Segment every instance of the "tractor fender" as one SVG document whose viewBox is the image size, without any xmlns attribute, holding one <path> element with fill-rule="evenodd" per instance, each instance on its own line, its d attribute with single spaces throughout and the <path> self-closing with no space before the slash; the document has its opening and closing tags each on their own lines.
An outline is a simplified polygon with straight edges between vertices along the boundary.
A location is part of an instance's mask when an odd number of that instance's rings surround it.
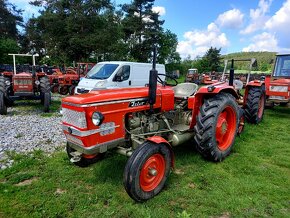
<svg viewBox="0 0 290 218">
<path fill-rule="evenodd" d="M 228 93 L 232 95 L 237 99 L 239 99 L 239 96 L 233 87 L 220 83 L 221 84 L 207 86 L 203 87 L 200 88 L 195 95 L 189 98 L 188 99 L 188 108 L 191 109 L 192 109 L 192 120 L 190 126 L 191 129 L 194 128 L 194 127 L 196 123 L 196 118 L 199 112 L 200 108 L 204 102 L 204 99 L 218 94 L 224 92 L 224 93 Z M 209 89 L 208 87 L 215 87 Z"/>
<path fill-rule="evenodd" d="M 153 143 L 159 144 L 163 144 L 170 150 L 171 156 L 171 167 L 174 168 L 175 166 L 175 158 L 173 150 L 169 142 L 162 137 L 158 136 L 152 136 L 154 137 L 147 138 L 146 141 L 149 141 Z"/>
</svg>

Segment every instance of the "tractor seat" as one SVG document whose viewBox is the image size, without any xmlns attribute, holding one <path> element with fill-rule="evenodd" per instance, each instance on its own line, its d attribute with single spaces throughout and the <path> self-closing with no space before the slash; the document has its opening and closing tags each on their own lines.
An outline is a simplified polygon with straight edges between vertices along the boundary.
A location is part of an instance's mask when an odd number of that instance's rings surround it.
<svg viewBox="0 0 290 218">
<path fill-rule="evenodd" d="M 197 91 L 198 87 L 198 85 L 194 83 L 183 83 L 179 84 L 173 87 L 174 93 L 175 98 L 179 98 L 186 99 L 191 96 Z"/>
</svg>

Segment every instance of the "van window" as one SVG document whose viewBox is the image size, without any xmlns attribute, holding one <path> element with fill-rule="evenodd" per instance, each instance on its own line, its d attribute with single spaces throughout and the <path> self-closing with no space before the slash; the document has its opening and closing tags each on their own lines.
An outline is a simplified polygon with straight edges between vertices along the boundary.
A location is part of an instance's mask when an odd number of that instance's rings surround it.
<svg viewBox="0 0 290 218">
<path fill-rule="evenodd" d="M 130 76 L 130 67 L 129 65 L 125 65 L 121 67 L 118 71 L 116 75 L 119 77 L 122 77 L 122 81 L 128 80 Z"/>
<path fill-rule="evenodd" d="M 97 64 L 89 71 L 86 77 L 86 78 L 91 79 L 105 79 L 109 78 L 119 65 L 117 64 Z"/>
</svg>

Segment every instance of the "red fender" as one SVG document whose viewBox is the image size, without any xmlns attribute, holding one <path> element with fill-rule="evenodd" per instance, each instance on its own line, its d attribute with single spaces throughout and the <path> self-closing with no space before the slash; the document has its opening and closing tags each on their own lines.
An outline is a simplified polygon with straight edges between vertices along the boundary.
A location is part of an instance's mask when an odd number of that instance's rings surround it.
<svg viewBox="0 0 290 218">
<path fill-rule="evenodd" d="M 163 138 L 159 136 L 154 136 L 149 138 L 148 138 L 145 140 L 158 144 L 163 144 L 168 147 L 169 151 L 170 149 L 171 157 L 171 167 L 174 168 L 175 166 L 175 158 L 173 150 L 169 142 Z"/>
</svg>

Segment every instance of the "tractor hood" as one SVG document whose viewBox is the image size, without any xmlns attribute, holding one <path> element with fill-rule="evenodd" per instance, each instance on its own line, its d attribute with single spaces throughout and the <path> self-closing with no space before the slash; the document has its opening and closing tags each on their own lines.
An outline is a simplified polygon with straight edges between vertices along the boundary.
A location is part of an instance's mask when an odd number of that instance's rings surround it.
<svg viewBox="0 0 290 218">
<path fill-rule="evenodd" d="M 23 73 L 16 74 L 14 77 L 15 78 L 32 78 L 32 74 L 23 72 Z"/>
<path fill-rule="evenodd" d="M 148 98 L 148 87 L 144 87 L 140 88 L 134 88 L 114 89 L 108 89 L 98 90 L 96 91 L 94 90 L 90 92 L 85 94 L 77 95 L 66 97 L 62 99 L 62 103 L 66 104 L 65 103 L 77 105 L 83 105 L 97 103 L 111 101 L 115 101 L 127 99 L 144 98 Z"/>
<path fill-rule="evenodd" d="M 283 79 L 285 78 L 281 79 L 283 78 L 279 79 L 276 79 L 270 82 L 271 85 L 279 85 L 280 86 L 281 85 L 290 86 L 290 78 L 288 79 Z"/>
</svg>

